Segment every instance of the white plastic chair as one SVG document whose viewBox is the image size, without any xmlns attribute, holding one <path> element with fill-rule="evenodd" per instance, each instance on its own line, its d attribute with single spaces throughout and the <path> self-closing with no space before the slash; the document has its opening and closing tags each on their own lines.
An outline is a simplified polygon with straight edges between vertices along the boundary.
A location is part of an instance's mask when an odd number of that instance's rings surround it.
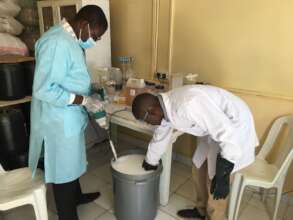
<svg viewBox="0 0 293 220">
<path fill-rule="evenodd" d="M 229 205 L 228 218 L 230 220 L 236 220 L 238 216 L 239 209 L 242 197 L 245 187 L 249 185 L 252 186 L 260 187 L 261 190 L 264 190 L 272 188 L 276 188 L 276 195 L 274 211 L 272 220 L 276 220 L 277 214 L 278 209 L 281 197 L 283 185 L 290 165 L 293 158 L 293 115 L 289 116 L 284 116 L 277 119 L 273 124 L 265 141 L 261 150 L 258 154 L 254 163 L 248 167 L 241 170 L 235 174 L 232 186 Z M 286 124 L 288 129 L 287 135 L 282 144 L 280 149 L 279 154 L 274 162 L 270 163 L 266 160 L 266 158 L 272 149 L 282 129 Z"/>
<path fill-rule="evenodd" d="M 36 216 L 36 220 L 48 220 L 48 216 L 46 200 L 46 188 L 43 179 L 43 173 L 38 170 L 36 174 L 35 178 L 32 179 L 32 171 L 28 168 L 22 168 L 10 171 L 5 172 L 0 163 L 0 211 L 3 211 L 28 204 L 32 204 Z"/>
</svg>

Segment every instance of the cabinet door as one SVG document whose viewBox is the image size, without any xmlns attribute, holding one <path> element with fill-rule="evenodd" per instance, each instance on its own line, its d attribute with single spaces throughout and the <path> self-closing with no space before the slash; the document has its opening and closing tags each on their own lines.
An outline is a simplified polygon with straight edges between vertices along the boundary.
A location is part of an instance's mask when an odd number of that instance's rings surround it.
<svg viewBox="0 0 293 220">
<path fill-rule="evenodd" d="M 55 2 L 57 13 L 57 20 L 60 21 L 64 18 L 66 18 L 66 20 L 72 20 L 76 14 L 77 12 L 80 8 L 81 7 L 80 0 L 59 0 Z"/>
<path fill-rule="evenodd" d="M 39 17 L 40 33 L 42 34 L 47 31 L 50 27 L 54 25 L 56 21 L 55 22 L 54 7 L 54 3 L 51 1 L 40 1 L 37 3 L 38 7 L 38 13 Z"/>
</svg>

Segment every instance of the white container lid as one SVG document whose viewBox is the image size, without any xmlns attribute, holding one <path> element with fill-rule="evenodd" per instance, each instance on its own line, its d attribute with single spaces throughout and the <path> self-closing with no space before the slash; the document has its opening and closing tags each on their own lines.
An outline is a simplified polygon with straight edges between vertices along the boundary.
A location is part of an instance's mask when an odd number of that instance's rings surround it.
<svg viewBox="0 0 293 220">
<path fill-rule="evenodd" d="M 139 88 L 144 88 L 145 86 L 145 84 L 144 79 L 129 78 L 127 81 L 126 86 L 126 87 Z"/>
</svg>

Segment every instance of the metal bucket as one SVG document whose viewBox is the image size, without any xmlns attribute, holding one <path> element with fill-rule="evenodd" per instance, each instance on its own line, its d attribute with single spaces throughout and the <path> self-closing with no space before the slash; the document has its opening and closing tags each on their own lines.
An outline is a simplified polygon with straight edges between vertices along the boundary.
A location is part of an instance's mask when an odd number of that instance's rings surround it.
<svg viewBox="0 0 293 220">
<path fill-rule="evenodd" d="M 154 220 L 156 216 L 159 203 L 159 189 L 160 175 L 162 171 L 162 166 L 161 163 L 156 171 L 142 175 L 131 175 L 120 172 L 114 169 L 112 165 L 111 166 L 113 181 L 114 207 L 114 214 L 118 220 Z M 134 150 L 118 156 L 124 156 L 134 154 L 145 154 L 141 151 Z"/>
</svg>

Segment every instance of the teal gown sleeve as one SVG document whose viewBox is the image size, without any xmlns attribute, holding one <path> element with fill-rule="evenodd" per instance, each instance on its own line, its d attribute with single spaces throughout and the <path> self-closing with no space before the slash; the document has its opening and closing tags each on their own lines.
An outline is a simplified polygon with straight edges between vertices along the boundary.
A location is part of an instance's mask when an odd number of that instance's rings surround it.
<svg viewBox="0 0 293 220">
<path fill-rule="evenodd" d="M 61 86 L 65 79 L 67 74 L 70 67 L 69 59 L 66 59 L 67 56 L 64 54 L 68 54 L 68 45 L 66 41 L 62 41 L 62 39 L 55 39 L 57 40 L 52 40 L 43 44 L 42 43 L 36 46 L 36 50 L 37 51 L 36 57 L 39 61 L 36 67 L 34 82 L 33 91 L 34 96 L 38 99 L 49 103 L 56 106 L 63 107 L 68 105 L 71 93 Z"/>
</svg>

